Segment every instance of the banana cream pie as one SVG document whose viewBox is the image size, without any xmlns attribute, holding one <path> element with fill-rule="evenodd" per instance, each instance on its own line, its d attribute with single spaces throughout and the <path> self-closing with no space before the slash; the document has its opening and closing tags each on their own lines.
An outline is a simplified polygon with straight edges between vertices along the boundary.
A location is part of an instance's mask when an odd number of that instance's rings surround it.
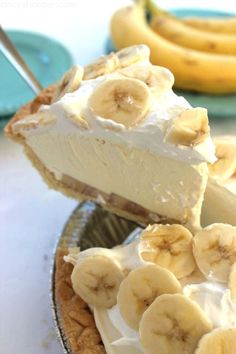
<svg viewBox="0 0 236 354">
<path fill-rule="evenodd" d="M 207 354 L 220 353 L 235 354 L 236 336 L 236 228 L 228 224 L 217 223 L 209 226 L 193 234 L 182 225 L 150 225 L 143 231 L 138 230 L 138 235 L 132 243 L 111 249 L 93 248 L 80 252 L 78 248 L 73 248 L 64 253 L 65 266 L 71 266 L 65 277 L 71 276 L 69 288 L 71 293 L 66 302 L 61 301 L 60 293 L 56 293 L 63 319 L 70 313 L 74 323 L 63 325 L 66 335 L 70 334 L 69 341 L 74 353 L 141 354 Z M 91 311 L 87 308 L 87 315 L 93 315 L 95 321 L 87 328 L 78 330 L 78 324 L 83 323 L 84 314 L 79 306 L 72 311 L 70 306 L 74 302 L 88 304 Z M 61 272 L 62 264 L 56 268 L 56 273 Z"/>
<path fill-rule="evenodd" d="M 120 215 L 145 224 L 151 222 L 180 223 L 192 229 L 199 229 L 201 209 L 208 176 L 207 162 L 215 162 L 214 146 L 209 134 L 210 132 L 206 110 L 202 108 L 192 108 L 185 99 L 174 94 L 172 90 L 174 79 L 170 71 L 162 67 L 154 66 L 149 62 L 149 48 L 143 45 L 138 45 L 100 58 L 84 68 L 76 66 L 66 73 L 59 83 L 46 89 L 32 102 L 21 109 L 5 128 L 7 135 L 14 140 L 22 143 L 28 156 L 50 186 L 70 196 L 80 200 L 89 199 Z"/>
</svg>

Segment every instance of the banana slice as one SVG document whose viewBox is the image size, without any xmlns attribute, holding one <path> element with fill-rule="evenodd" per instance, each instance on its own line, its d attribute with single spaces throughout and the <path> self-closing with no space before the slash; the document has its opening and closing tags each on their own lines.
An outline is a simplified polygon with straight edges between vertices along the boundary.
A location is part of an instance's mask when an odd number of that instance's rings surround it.
<svg viewBox="0 0 236 354">
<path fill-rule="evenodd" d="M 14 122 L 13 130 L 15 134 L 19 133 L 25 137 L 30 130 L 38 128 L 40 125 L 41 127 L 53 125 L 56 121 L 57 118 L 56 115 L 51 112 L 47 110 L 44 110 L 37 113 L 28 115 L 24 118 L 19 120 L 15 123 Z"/>
<path fill-rule="evenodd" d="M 181 285 L 172 273 L 165 269 L 156 265 L 150 264 L 137 268 L 129 273 L 127 277 L 122 282 L 120 286 L 117 298 L 117 302 L 122 316 L 129 326 L 137 330 L 142 316 L 145 311 L 155 299 L 159 295 L 167 293 L 181 293 Z"/>
<path fill-rule="evenodd" d="M 192 234 L 185 227 L 176 224 L 172 225 L 156 225 L 148 226 L 141 235 L 139 247 L 139 251 L 142 258 L 146 261 L 155 263 L 169 270 L 179 279 L 188 275 L 194 271 L 196 264 L 192 252 Z"/>
<path fill-rule="evenodd" d="M 121 68 L 129 66 L 137 62 L 142 61 L 146 59 L 149 59 L 150 54 L 150 50 L 148 46 L 144 45 L 140 44 L 142 45 L 136 45 L 125 48 L 121 50 L 116 53 L 119 60 L 119 65 Z"/>
<path fill-rule="evenodd" d="M 149 88 L 154 95 L 159 96 L 166 91 L 170 90 L 174 83 L 174 77 L 172 73 L 167 69 L 163 67 L 159 66 L 151 66 L 149 65 L 145 66 L 131 66 L 120 70 L 121 74 L 128 77 L 135 78 L 144 82 Z"/>
<path fill-rule="evenodd" d="M 76 294 L 77 294 L 86 302 L 91 305 L 100 307 L 109 308 L 116 304 L 116 300 L 119 287 L 121 282 L 124 278 L 124 275 L 120 267 L 111 258 L 101 255 L 96 255 L 92 256 L 89 256 L 83 259 L 76 264 L 72 272 L 71 277 L 73 288 Z"/>
<path fill-rule="evenodd" d="M 128 128 L 134 126 L 142 120 L 147 112 L 150 105 L 150 93 L 146 85 L 142 82 L 138 80 L 129 78 L 113 79 L 105 81 L 99 85 L 91 96 L 89 102 L 91 108 L 95 114 L 103 118 L 110 119 L 116 122 L 124 125 Z"/>
<path fill-rule="evenodd" d="M 216 155 L 218 159 L 214 164 L 209 165 L 209 172 L 211 176 L 215 178 L 226 179 L 233 177 L 236 173 L 236 141 L 235 137 L 225 136 L 226 137 L 222 137 L 214 139 L 214 141 L 216 148 Z"/>
<path fill-rule="evenodd" d="M 102 56 L 96 60 L 89 64 L 84 67 L 84 75 L 83 79 L 86 80 L 97 78 L 99 76 L 114 72 L 118 69 L 128 66 L 136 62 L 149 58 L 150 52 L 149 48 L 144 45 L 137 45 L 125 48 L 116 53 L 111 53 L 106 56 Z"/>
<path fill-rule="evenodd" d="M 169 121 L 167 125 L 167 129 L 165 137 L 165 140 L 170 143 L 178 145 L 190 146 L 194 146 L 199 144 L 206 140 L 209 136 L 210 129 L 209 126 L 207 111 L 206 109 L 197 107 L 198 108 L 194 108 L 188 109 L 184 111 L 179 115 L 171 121 Z"/>
<path fill-rule="evenodd" d="M 56 90 L 54 95 L 52 99 L 52 103 L 53 103 L 57 101 L 67 93 L 69 93 L 73 92 L 78 89 L 82 80 L 83 76 L 83 68 L 78 65 L 74 65 L 69 71 L 67 71 L 59 82 Z"/>
<path fill-rule="evenodd" d="M 76 100 L 76 101 L 71 102 L 71 101 L 63 103 L 62 108 L 67 118 L 72 121 L 75 125 L 79 127 L 80 129 L 85 130 L 89 129 L 89 125 L 85 117 L 84 112 L 84 104 L 81 102 Z"/>
<path fill-rule="evenodd" d="M 184 353 L 193 354 L 199 340 L 203 335 L 211 330 L 212 326 L 208 319 L 198 305 L 183 295 L 177 294 L 165 294 L 157 298 L 144 313 L 140 323 L 139 332 L 142 346 L 147 354 L 182 354 Z"/>
<path fill-rule="evenodd" d="M 228 282 L 231 267 L 236 261 L 236 227 L 226 224 L 217 223 L 206 227 L 196 234 L 193 241 L 193 253 L 198 266 L 201 271 L 207 278 L 207 279 L 224 283 Z"/>
<path fill-rule="evenodd" d="M 236 328 L 218 328 L 213 330 L 213 331 L 209 333 L 204 335 L 201 339 L 198 344 L 197 351 L 196 349 L 195 354 L 235 354 L 236 352 Z"/>
<path fill-rule="evenodd" d="M 83 79 L 86 80 L 93 79 L 98 77 L 112 72 L 119 68 L 119 61 L 118 56 L 114 53 L 112 53 L 106 56 L 102 56 L 84 67 L 84 74 Z"/>
<path fill-rule="evenodd" d="M 228 286 L 230 290 L 231 296 L 231 297 L 235 302 L 236 300 L 236 263 L 234 263 L 231 268 L 229 277 Z"/>
</svg>

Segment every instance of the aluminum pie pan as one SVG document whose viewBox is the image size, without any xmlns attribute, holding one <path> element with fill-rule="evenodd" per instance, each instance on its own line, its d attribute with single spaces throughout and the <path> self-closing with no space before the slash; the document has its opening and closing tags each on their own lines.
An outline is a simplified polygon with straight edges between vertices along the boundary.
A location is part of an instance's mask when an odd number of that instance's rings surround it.
<svg viewBox="0 0 236 354">
<path fill-rule="evenodd" d="M 57 334 L 65 354 L 73 354 L 64 331 L 61 318 L 60 309 L 57 303 L 55 293 L 56 256 L 57 249 L 60 248 L 79 247 L 83 250 L 93 247 L 102 247 L 111 248 L 123 243 L 126 244 L 130 242 L 136 238 L 140 232 L 140 228 L 136 223 L 117 216 L 97 206 L 91 202 L 83 202 L 76 207 L 66 223 L 60 236 L 53 255 L 53 260 L 51 268 L 51 285 L 50 287 L 51 303 L 53 318 Z"/>
</svg>

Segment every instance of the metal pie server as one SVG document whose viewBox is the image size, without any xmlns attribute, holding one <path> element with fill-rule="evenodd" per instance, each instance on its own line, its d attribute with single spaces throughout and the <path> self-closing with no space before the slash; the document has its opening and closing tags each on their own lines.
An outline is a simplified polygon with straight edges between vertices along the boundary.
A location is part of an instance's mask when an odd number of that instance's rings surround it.
<svg viewBox="0 0 236 354">
<path fill-rule="evenodd" d="M 37 95 L 41 92 L 43 88 L 41 84 L 37 80 L 32 72 L 19 53 L 14 45 L 6 34 L 0 24 L 0 51 L 14 68 L 25 81 L 35 94 Z"/>
</svg>

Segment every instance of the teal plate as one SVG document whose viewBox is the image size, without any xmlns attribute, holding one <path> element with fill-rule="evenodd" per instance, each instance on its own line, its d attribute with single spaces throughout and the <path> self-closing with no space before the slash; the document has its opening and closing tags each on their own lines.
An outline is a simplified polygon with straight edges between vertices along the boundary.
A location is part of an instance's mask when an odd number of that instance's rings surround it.
<svg viewBox="0 0 236 354">
<path fill-rule="evenodd" d="M 176 93 L 186 98 L 190 102 L 193 107 L 201 106 L 208 109 L 208 113 L 210 118 L 236 118 L 236 94 L 218 95 L 214 95 L 197 93 L 188 91 L 180 90 L 175 90 Z M 209 17 L 217 17 L 221 18 L 228 17 L 232 17 L 234 14 L 226 12 L 210 10 L 200 9 L 187 9 L 176 9 L 170 10 L 173 14 L 181 18 L 190 16 Z M 106 44 L 106 53 L 108 53 L 115 50 L 111 40 L 109 37 Z"/>
<path fill-rule="evenodd" d="M 72 64 L 72 58 L 66 49 L 58 42 L 41 34 L 29 32 L 8 30 L 7 33 L 10 38 L 43 87 L 46 87 L 50 84 L 58 80 L 63 74 Z M 35 95 L 24 81 L 12 67 L 0 52 L 0 116 L 11 115 L 16 112 L 19 107 L 33 98 Z"/>
</svg>

